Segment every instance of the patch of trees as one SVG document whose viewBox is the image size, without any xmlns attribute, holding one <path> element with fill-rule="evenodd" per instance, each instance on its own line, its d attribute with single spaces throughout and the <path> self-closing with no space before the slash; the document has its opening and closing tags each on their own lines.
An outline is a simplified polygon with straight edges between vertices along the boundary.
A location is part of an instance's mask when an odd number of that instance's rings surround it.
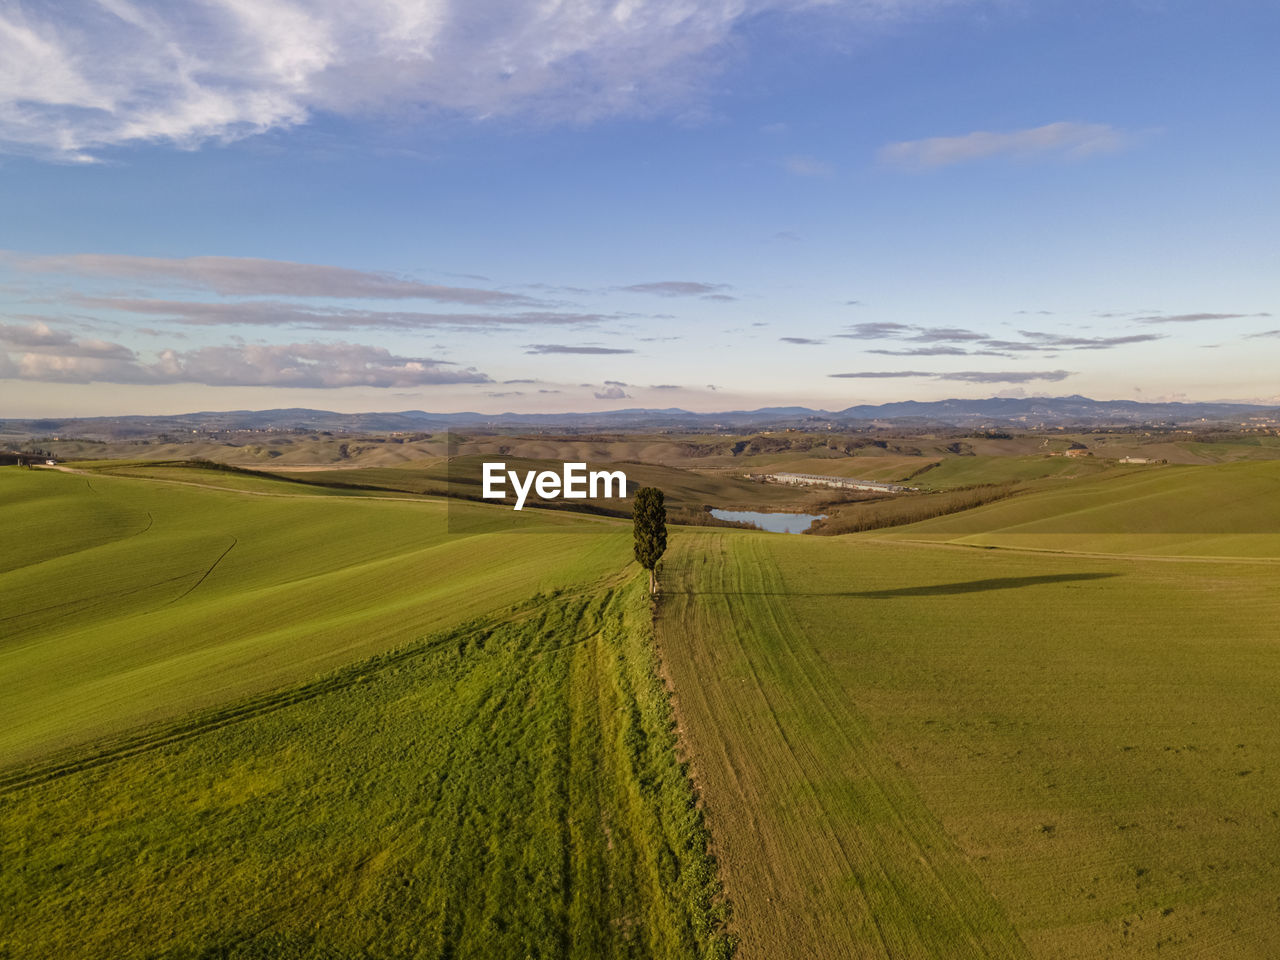
<svg viewBox="0 0 1280 960">
<path fill-rule="evenodd" d="M 906 480 L 912 480 L 936 468 L 940 465 L 941 461 L 932 461 L 919 468 L 907 475 Z"/>
<path fill-rule="evenodd" d="M 691 526 L 730 527 L 744 529 L 759 529 L 756 525 L 748 522 L 723 520 L 714 516 L 710 513 L 712 505 L 705 505 L 700 509 L 685 507 L 670 508 L 668 512 L 668 522 L 672 524 Z"/>
<path fill-rule="evenodd" d="M 684 457 L 691 458 L 696 458 L 721 454 L 727 451 L 734 455 L 741 451 L 736 444 L 730 447 L 718 443 L 701 444 L 689 442 L 679 444 L 679 450 Z"/>
<path fill-rule="evenodd" d="M 977 485 L 938 493 L 889 498 L 840 510 L 824 520 L 816 521 L 807 533 L 819 535 L 834 535 L 878 529 L 908 524 L 964 511 L 1012 496 L 1018 492 L 1018 485 L 1009 483 Z"/>
</svg>

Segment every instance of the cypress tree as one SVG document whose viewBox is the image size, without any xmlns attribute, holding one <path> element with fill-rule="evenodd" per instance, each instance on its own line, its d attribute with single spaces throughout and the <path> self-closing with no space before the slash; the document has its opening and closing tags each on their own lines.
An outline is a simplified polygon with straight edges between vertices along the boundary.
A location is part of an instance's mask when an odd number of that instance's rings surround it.
<svg viewBox="0 0 1280 960">
<path fill-rule="evenodd" d="M 634 548 L 635 558 L 649 573 L 651 595 L 656 589 L 655 568 L 666 548 L 667 537 L 666 528 L 666 514 L 663 492 L 656 487 L 642 487 L 637 492 L 633 504 Z"/>
</svg>

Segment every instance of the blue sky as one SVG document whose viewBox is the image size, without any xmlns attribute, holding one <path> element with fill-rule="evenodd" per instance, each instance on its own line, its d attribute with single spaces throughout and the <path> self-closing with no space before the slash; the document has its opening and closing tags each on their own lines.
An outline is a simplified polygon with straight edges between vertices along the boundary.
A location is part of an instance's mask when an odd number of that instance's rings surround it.
<svg viewBox="0 0 1280 960">
<path fill-rule="evenodd" d="M 1260 0 L 1061 2 L 1054 0 L 720 0 L 541 3 L 384 0 L 147 2 L 136 0 L 0 3 L 0 415 L 21 416 L 307 406 L 341 410 L 536 411 L 681 406 L 702 411 L 795 403 L 836 410 L 854 403 L 1002 394 L 1280 401 L 1280 284 L 1276 38 L 1280 8 Z"/>
</svg>

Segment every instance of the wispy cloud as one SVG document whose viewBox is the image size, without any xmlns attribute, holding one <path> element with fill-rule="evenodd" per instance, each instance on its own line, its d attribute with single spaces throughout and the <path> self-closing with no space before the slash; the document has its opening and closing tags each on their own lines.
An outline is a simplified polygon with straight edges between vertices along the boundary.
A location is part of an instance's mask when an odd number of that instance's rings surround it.
<svg viewBox="0 0 1280 960">
<path fill-rule="evenodd" d="M 0 324 L 0 346 L 31 352 L 68 357 L 125 360 L 133 360 L 137 354 L 125 345 L 94 339 L 78 339 L 63 331 L 54 330 L 44 323 L 34 323 L 29 325 Z"/>
<path fill-rule="evenodd" d="M 1028 331 L 1020 331 L 1023 336 L 1043 343 L 1051 347 L 1093 350 L 1108 349 L 1117 346 L 1149 342 L 1166 338 L 1161 334 L 1136 334 L 1105 337 L 1077 337 Z"/>
<path fill-rule="evenodd" d="M 283 345 L 248 345 L 201 348 L 184 353 L 165 351 L 151 370 L 175 382 L 193 382 L 212 385 L 249 385 L 327 388 L 354 386 L 383 387 L 404 387 L 437 384 L 483 383 L 490 381 L 487 376 L 472 369 L 462 369 L 440 360 L 395 355 L 385 348 L 347 343 L 327 344 L 303 343 Z"/>
<path fill-rule="evenodd" d="M 817 345 L 822 344 L 826 341 L 819 339 L 814 339 L 802 337 L 780 337 L 779 341 L 796 345 Z"/>
<path fill-rule="evenodd" d="M 924 378 L 941 381 L 976 383 L 1024 383 L 1038 381 L 1058 382 L 1072 375 L 1071 371 L 1061 370 L 1054 371 L 966 371 L 944 372 L 908 371 L 869 371 L 829 374 L 834 378 L 867 379 L 898 378 Z"/>
<path fill-rule="evenodd" d="M 1276 329 L 1272 330 L 1260 332 L 1247 335 L 1245 339 L 1266 338 L 1275 338 L 1280 337 L 1280 329 Z"/>
<path fill-rule="evenodd" d="M 950 327 L 923 327 L 915 328 L 917 332 L 903 339 L 920 342 L 957 342 L 980 341 L 988 339 L 986 334 L 962 328 Z"/>
<path fill-rule="evenodd" d="M 913 330 L 920 329 L 906 324 L 891 322 L 864 322 L 849 327 L 845 333 L 836 334 L 835 336 L 848 339 L 869 340 L 891 339 Z"/>
<path fill-rule="evenodd" d="M 835 335 L 842 338 L 861 340 L 884 340 L 888 339 L 915 342 L 958 342 L 981 341 L 988 339 L 987 334 L 962 328 L 952 327 L 929 327 L 891 322 L 863 322 L 846 328 L 847 332 Z"/>
<path fill-rule="evenodd" d="M 723 292 L 731 288 L 726 284 L 695 281 L 656 281 L 629 285 L 618 288 L 622 291 L 628 292 L 650 294 L 666 297 L 683 297 L 700 296 L 705 298 L 734 299 Z"/>
<path fill-rule="evenodd" d="M 526 311 L 514 313 L 450 313 L 387 311 L 311 306 L 281 301 L 184 301 L 141 298 L 76 296 L 65 301 L 80 308 L 164 317 L 172 322 L 190 326 L 237 325 L 291 327 L 331 331 L 353 330 L 362 328 L 392 330 L 422 330 L 436 328 L 457 330 L 533 326 L 589 326 L 623 318 L 617 314 L 577 313 L 550 311 Z"/>
<path fill-rule="evenodd" d="M 636 352 L 632 349 L 612 348 L 584 345 L 546 344 L 529 344 L 524 346 L 527 354 L 549 355 L 554 354 L 587 355 L 611 355 L 630 354 Z"/>
<path fill-rule="evenodd" d="M 1023 340 L 1011 340 L 994 338 L 983 332 L 957 327 L 928 327 L 896 323 L 864 323 L 848 328 L 848 332 L 835 335 L 843 338 L 859 340 L 893 340 L 908 343 L 926 343 L 932 346 L 907 349 L 874 349 L 866 352 L 894 356 L 924 356 L 963 355 L 1006 356 L 1011 353 L 1040 353 L 1070 350 L 1101 350 L 1164 339 L 1166 335 L 1146 333 L 1100 337 L 1086 337 L 1039 331 L 1019 330 Z M 966 344 L 963 349 L 954 344 Z"/>
<path fill-rule="evenodd" d="M 799 14 L 827 5 L 807 0 L 675 4 L 667 0 L 580 0 L 574 3 L 513 3 L 508 0 L 440 0 L 430 3 L 401 0 L 252 0 L 210 0 L 194 5 L 154 0 L 64 0 L 58 3 L 7 4 L 0 14 L 0 145 L 75 161 L 92 162 L 94 149 L 118 144 L 166 142 L 188 147 L 304 124 L 317 111 L 359 116 L 413 104 L 432 118 L 496 118 L 519 115 L 547 123 L 580 123 L 617 115 L 648 115 L 698 107 L 712 77 L 732 52 L 735 31 L 763 13 Z M 932 7 L 937 0 L 882 0 L 833 14 L 852 20 Z"/>
<path fill-rule="evenodd" d="M 1138 322 L 1153 324 L 1170 323 L 1188 323 L 1249 318 L 1265 318 L 1273 315 L 1265 312 L 1249 314 L 1231 313 L 1197 313 L 1170 315 L 1141 316 L 1137 318 Z"/>
<path fill-rule="evenodd" d="M 827 376 L 834 378 L 861 379 L 930 378 L 935 375 L 926 371 L 862 371 L 831 374 Z"/>
<path fill-rule="evenodd" d="M 1042 352 L 1066 350 L 1103 350 L 1126 345 L 1150 342 L 1166 338 L 1165 334 L 1136 334 L 1105 337 L 1080 337 L 1034 331 L 1018 331 L 1026 340 L 1022 341 L 988 340 L 983 343 L 998 349 L 1018 351 Z"/>
<path fill-rule="evenodd" d="M 250 386 L 332 388 L 356 386 L 373 387 L 408 387 L 491 382 L 485 374 L 432 358 L 398 356 L 381 347 L 347 343 L 298 343 L 283 345 L 235 345 L 203 347 L 189 351 L 163 350 L 152 360 L 144 360 L 123 348 L 115 354 L 104 351 L 91 355 L 71 349 L 26 352 L 15 358 L 0 350 L 0 376 L 24 380 L 69 383 L 168 384 L 191 383 L 213 386 Z"/>
<path fill-rule="evenodd" d="M 1019 157 L 1055 155 L 1079 158 L 1119 150 L 1127 144 L 1129 138 L 1121 131 L 1109 125 L 1072 122 L 1057 122 L 1037 127 L 1008 132 L 978 131 L 958 136 L 938 137 L 892 143 L 882 148 L 879 154 L 881 161 L 891 165 L 916 169 L 931 169 L 999 155 Z"/>
<path fill-rule="evenodd" d="M 971 351 L 956 346 L 945 346 L 921 347 L 901 350 L 881 349 L 875 349 L 867 350 L 866 353 L 871 354 L 893 356 L 957 356 L 980 355 L 1003 355 L 993 351 Z"/>
<path fill-rule="evenodd" d="M 310 297 L 382 299 L 418 299 L 481 306 L 534 306 L 539 302 L 524 295 L 486 289 L 428 284 L 390 274 L 342 267 L 253 258 L 206 256 L 186 258 L 168 258 L 107 254 L 84 254 L 32 256 L 5 250 L 0 259 L 28 272 L 98 277 L 176 285 L 197 289 L 206 289 L 221 295 L 278 295 Z"/>
<path fill-rule="evenodd" d="M 1038 381 L 1059 382 L 1073 375 L 1072 371 L 1061 370 L 1032 372 L 1016 371 L 966 371 L 935 374 L 934 378 L 940 380 L 977 383 L 1024 383 Z"/>
</svg>

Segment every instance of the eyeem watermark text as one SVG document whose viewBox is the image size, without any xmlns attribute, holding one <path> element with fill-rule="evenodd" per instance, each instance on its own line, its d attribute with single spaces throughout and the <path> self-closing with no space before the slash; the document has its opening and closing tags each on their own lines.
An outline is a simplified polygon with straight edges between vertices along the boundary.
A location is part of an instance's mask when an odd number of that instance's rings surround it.
<svg viewBox="0 0 1280 960">
<path fill-rule="evenodd" d="M 538 472 L 525 470 L 523 480 L 517 471 L 507 470 L 505 462 L 484 462 L 483 467 L 483 482 L 482 499 L 505 499 L 507 495 L 506 486 L 509 480 L 516 497 L 514 510 L 521 510 L 530 492 L 535 492 L 540 499 L 572 499 L 625 498 L 627 493 L 627 478 L 623 471 L 588 471 L 585 462 L 564 463 L 561 474 L 548 470 Z"/>
</svg>

